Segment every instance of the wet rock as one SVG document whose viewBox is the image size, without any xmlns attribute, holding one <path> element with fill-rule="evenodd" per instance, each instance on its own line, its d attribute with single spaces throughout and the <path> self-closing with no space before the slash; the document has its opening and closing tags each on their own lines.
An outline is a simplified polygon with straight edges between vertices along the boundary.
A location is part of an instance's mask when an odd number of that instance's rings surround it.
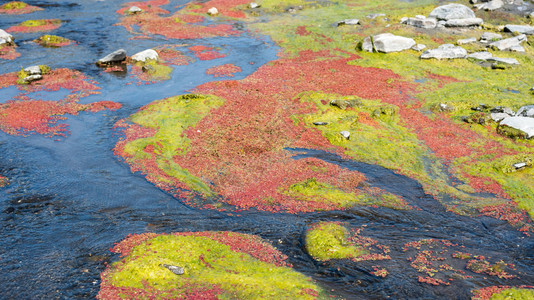
<svg viewBox="0 0 534 300">
<path fill-rule="evenodd" d="M 136 6 L 134 6 L 130 7 L 127 11 L 127 13 L 131 15 L 132 14 L 137 14 L 142 12 L 142 9 Z"/>
<path fill-rule="evenodd" d="M 348 140 L 350 137 L 350 132 L 346 131 L 341 131 L 340 133 L 344 138 Z"/>
<path fill-rule="evenodd" d="M 159 56 L 158 54 L 155 50 L 151 49 L 147 49 L 147 50 L 142 51 L 135 54 L 131 57 L 132 60 L 137 61 L 145 62 L 147 60 L 158 60 Z"/>
<path fill-rule="evenodd" d="M 407 18 L 403 18 L 401 21 L 402 24 L 406 24 L 407 25 L 416 27 L 429 29 L 434 28 L 437 26 L 437 20 L 434 18 L 425 18 L 427 17 L 420 15 L 416 15 L 418 16 Z"/>
<path fill-rule="evenodd" d="M 385 17 L 386 15 L 382 13 L 373 13 L 375 14 L 370 14 L 366 16 L 367 18 L 372 19 L 377 19 L 375 18 L 380 17 L 384 16 Z"/>
<path fill-rule="evenodd" d="M 499 133 L 513 138 L 530 138 L 534 136 L 534 118 L 517 116 L 509 117 L 502 120 L 499 125 L 497 129 Z"/>
<path fill-rule="evenodd" d="M 482 24 L 483 23 L 483 19 L 479 18 L 469 18 L 467 19 L 455 19 L 447 20 L 444 25 L 446 27 L 464 27 L 477 26 Z"/>
<path fill-rule="evenodd" d="M 481 51 L 483 52 L 477 52 L 467 55 L 467 58 L 470 58 L 480 60 L 484 60 L 484 61 L 492 57 L 492 55 L 491 53 L 486 51 Z"/>
<path fill-rule="evenodd" d="M 507 50 L 508 50 L 513 47 L 520 46 L 522 46 L 520 44 L 527 39 L 525 34 L 521 34 L 521 35 L 493 42 L 488 45 L 491 47 L 502 51 Z"/>
<path fill-rule="evenodd" d="M 534 28 L 533 26 L 523 25 L 515 25 L 509 24 L 504 26 L 504 31 L 509 32 L 518 32 L 518 33 L 530 35 L 534 34 Z"/>
<path fill-rule="evenodd" d="M 43 76 L 39 74 L 35 74 L 37 75 L 32 75 L 28 76 L 23 79 L 24 82 L 29 83 L 40 80 L 44 77 Z"/>
<path fill-rule="evenodd" d="M 217 8 L 213 7 L 211 8 L 207 11 L 207 13 L 208 15 L 213 16 L 218 15 L 219 13 Z"/>
<path fill-rule="evenodd" d="M 337 24 L 338 26 L 347 25 L 358 25 L 360 24 L 359 19 L 344 19 L 346 20 L 338 21 Z"/>
<path fill-rule="evenodd" d="M 487 43 L 497 41 L 502 39 L 502 35 L 500 34 L 495 33 L 491 32 L 484 32 L 481 37 L 479 41 Z"/>
<path fill-rule="evenodd" d="M 450 44 L 442 44 L 438 48 L 425 51 L 419 58 L 426 59 L 434 58 L 437 59 L 450 59 L 465 58 L 467 55 L 467 51 L 461 47 Z"/>
<path fill-rule="evenodd" d="M 488 2 L 476 5 L 474 6 L 478 9 L 481 10 L 493 11 L 501 8 L 504 6 L 504 2 L 501 0 L 493 0 Z"/>
<path fill-rule="evenodd" d="M 126 59 L 126 52 L 124 49 L 120 49 L 113 52 L 98 60 L 97 63 L 99 65 L 105 65 L 109 64 L 116 63 L 123 61 Z"/>
<path fill-rule="evenodd" d="M 478 40 L 474 37 L 470 37 L 472 38 L 461 39 L 457 41 L 458 46 L 459 45 L 462 45 L 476 42 Z"/>
<path fill-rule="evenodd" d="M 519 109 L 515 115 L 518 116 L 522 116 L 527 117 L 534 118 L 534 105 L 527 105 L 520 108 Z"/>
<path fill-rule="evenodd" d="M 510 115 L 505 113 L 491 113 L 490 115 L 492 120 L 495 122 L 499 122 L 504 119 L 508 117 L 510 117 Z"/>
<path fill-rule="evenodd" d="M 363 51 L 372 52 L 370 53 L 374 52 L 374 48 L 371 37 L 366 37 L 363 41 L 361 46 Z"/>
<path fill-rule="evenodd" d="M 454 4 L 449 4 L 437 7 L 428 16 L 441 20 L 464 19 L 476 18 L 476 16 L 472 10 L 465 5 L 453 3 Z"/>
<path fill-rule="evenodd" d="M 5 31 L 1 29 L 0 30 L 0 45 L 5 44 L 13 44 L 13 36 Z"/>
<path fill-rule="evenodd" d="M 426 45 L 422 44 L 418 44 L 414 45 L 411 49 L 417 51 L 421 51 L 425 49 L 426 49 Z"/>
<path fill-rule="evenodd" d="M 260 5 L 255 2 L 251 2 L 249 5 L 249 8 L 254 9 L 261 7 L 261 5 Z"/>
<path fill-rule="evenodd" d="M 29 75 L 40 75 L 42 74 L 42 70 L 41 70 L 40 66 L 29 66 L 31 67 L 24 68 L 24 72 Z"/>
<path fill-rule="evenodd" d="M 492 57 L 486 60 L 488 61 L 505 64 L 512 65 L 519 65 L 520 63 L 514 58 L 506 58 Z"/>
<path fill-rule="evenodd" d="M 394 35 L 390 33 L 384 33 L 372 37 L 374 48 L 377 52 L 381 52 L 386 53 L 403 51 L 409 49 L 417 43 L 413 39 Z"/>
<path fill-rule="evenodd" d="M 328 125 L 328 123 L 326 122 L 313 122 L 313 124 L 317 126 L 321 126 Z"/>
<path fill-rule="evenodd" d="M 362 104 L 360 100 L 356 99 L 349 100 L 345 100 L 335 99 L 337 100 L 332 100 L 330 101 L 330 105 L 333 106 L 343 109 L 351 108 L 359 106 Z"/>
<path fill-rule="evenodd" d="M 177 275 L 183 275 L 185 272 L 183 268 L 178 266 L 170 265 L 166 264 L 162 264 L 162 266 L 166 268 L 172 272 L 173 273 Z"/>
</svg>

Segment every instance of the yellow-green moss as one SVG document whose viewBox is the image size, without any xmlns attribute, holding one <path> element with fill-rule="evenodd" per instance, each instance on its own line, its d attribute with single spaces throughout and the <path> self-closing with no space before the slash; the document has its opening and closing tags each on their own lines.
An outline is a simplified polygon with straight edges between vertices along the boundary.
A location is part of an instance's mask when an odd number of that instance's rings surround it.
<svg viewBox="0 0 534 300">
<path fill-rule="evenodd" d="M 56 45 L 70 42 L 70 40 L 59 36 L 51 35 L 44 35 L 35 40 L 35 42 L 45 47 L 53 47 Z"/>
<path fill-rule="evenodd" d="M 511 288 L 510 289 L 506 289 L 498 293 L 492 295 L 491 300 L 527 300 L 534 299 L 534 289 L 533 289 Z"/>
<path fill-rule="evenodd" d="M 146 241 L 135 247 L 125 259 L 114 264 L 111 282 L 115 287 L 131 287 L 143 289 L 149 286 L 159 290 L 170 290 L 174 289 L 177 297 L 181 294 L 186 293 L 189 288 L 210 288 L 214 286 L 221 288 L 224 292 L 217 297 L 223 299 L 257 299 L 261 298 L 280 299 L 311 299 L 315 297 L 301 293 L 303 289 L 320 290 L 310 279 L 288 267 L 278 267 L 274 264 L 261 261 L 248 254 L 232 250 L 229 246 L 204 236 L 185 236 L 163 235 Z M 176 275 L 162 266 L 162 264 L 178 266 L 184 269 L 184 275 Z"/>
<path fill-rule="evenodd" d="M 44 26 L 45 25 L 52 24 L 57 25 L 61 23 L 61 21 L 57 19 L 52 19 L 54 20 L 31 20 L 23 21 L 23 22 L 19 24 L 19 26 L 30 27 Z"/>
<path fill-rule="evenodd" d="M 145 148 L 150 145 L 154 147 L 154 152 L 158 166 L 162 170 L 168 175 L 175 178 L 184 183 L 193 190 L 207 196 L 214 195 L 209 186 L 201 179 L 192 175 L 185 169 L 176 164 L 172 158 L 176 155 L 184 155 L 189 149 L 189 140 L 183 132 L 187 129 L 194 126 L 213 109 L 222 105 L 224 100 L 215 96 L 197 95 L 182 95 L 154 102 L 142 110 L 131 116 L 131 121 L 146 128 L 156 129 L 156 133 L 150 137 L 137 139 L 126 144 L 124 150 L 127 154 L 132 155 L 134 161 L 150 158 L 151 154 L 144 152 Z M 159 178 L 159 180 L 166 182 L 166 178 Z"/>
<path fill-rule="evenodd" d="M 9 2 L 1 6 L 0 5 L 0 9 L 11 10 L 20 9 L 24 8 L 28 6 L 29 5 L 25 3 L 20 1 L 11 1 L 13 2 Z"/>
<path fill-rule="evenodd" d="M 172 68 L 157 61 L 158 60 L 149 59 L 144 62 L 135 62 L 135 65 L 139 66 L 143 71 L 145 75 L 146 73 L 151 80 L 166 80 L 170 79 L 170 75 L 173 69 Z"/>
<path fill-rule="evenodd" d="M 368 253 L 366 250 L 351 244 L 348 241 L 349 231 L 343 226 L 333 222 L 321 222 L 307 232 L 305 240 L 308 253 L 317 260 L 324 261 L 334 259 L 354 258 Z"/>
</svg>

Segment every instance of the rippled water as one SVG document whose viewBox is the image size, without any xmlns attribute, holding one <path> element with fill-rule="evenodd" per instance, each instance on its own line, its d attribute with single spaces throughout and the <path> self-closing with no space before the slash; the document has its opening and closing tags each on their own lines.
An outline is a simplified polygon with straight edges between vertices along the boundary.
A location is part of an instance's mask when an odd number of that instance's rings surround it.
<svg viewBox="0 0 534 300">
<path fill-rule="evenodd" d="M 121 26 L 113 26 L 118 20 L 117 11 L 125 1 L 98 1 L 94 0 L 52 1 L 25 1 L 46 9 L 28 15 L 0 17 L 0 28 L 6 28 L 27 19 L 60 18 L 65 24 L 51 33 L 77 41 L 78 45 L 57 49 L 42 48 L 30 42 L 41 34 L 15 34 L 21 57 L 12 61 L 0 60 L 0 73 L 17 71 L 22 67 L 38 64 L 77 69 L 98 82 L 102 93 L 81 99 L 83 103 L 110 100 L 122 103 L 123 109 L 68 117 L 70 135 L 58 140 L 35 135 L 23 137 L 0 134 L 0 173 L 10 179 L 10 185 L 0 190 L 0 282 L 1 298 L 33 299 L 40 298 L 92 298 L 99 292 L 99 273 L 115 258 L 107 250 L 130 233 L 217 230 L 228 230 L 258 235 L 270 241 L 287 256 L 297 270 L 313 277 L 323 286 L 346 298 L 468 298 L 470 289 L 497 284 L 528 284 L 534 282 L 534 239 L 526 237 L 505 223 L 494 219 L 461 217 L 446 211 L 413 180 L 380 167 L 343 159 L 333 154 L 313 150 L 293 149 L 296 159 L 310 156 L 364 173 L 372 185 L 402 196 L 422 210 L 399 211 L 383 208 L 357 207 L 350 210 L 296 215 L 245 211 L 238 214 L 191 208 L 149 183 L 140 175 L 131 173 L 128 166 L 113 155 L 112 150 L 118 138 L 112 130 L 114 123 L 154 100 L 183 93 L 214 78 L 205 74 L 207 68 L 232 62 L 243 70 L 234 79 L 243 78 L 267 62 L 276 59 L 277 47 L 266 37 L 252 36 L 244 31 L 240 37 L 218 38 L 198 40 L 130 40 L 131 35 Z M 518 272 L 523 273 L 518 280 L 505 280 L 475 276 L 470 280 L 456 281 L 448 287 L 433 287 L 417 282 L 417 273 L 400 254 L 403 243 L 423 238 L 447 239 L 466 246 L 468 251 L 515 263 Z M 124 48 L 130 54 L 155 46 L 173 43 L 221 47 L 228 57 L 207 61 L 196 61 L 186 66 L 176 66 L 171 80 L 146 86 L 124 85 L 133 79 L 107 74 L 93 64 L 97 59 L 118 48 Z M 305 231 L 310 224 L 321 220 L 342 221 L 353 226 L 367 225 L 365 234 L 392 248 L 392 260 L 386 262 L 390 275 L 383 279 L 370 275 L 372 262 L 353 263 L 347 262 L 318 263 L 305 253 L 303 241 Z M 15 88 L 0 89 L 0 102 L 5 102 L 17 94 Z M 64 97 L 65 91 L 32 95 L 37 98 L 52 100 Z M 188 1 L 172 1 L 165 8 L 172 11 Z"/>
</svg>

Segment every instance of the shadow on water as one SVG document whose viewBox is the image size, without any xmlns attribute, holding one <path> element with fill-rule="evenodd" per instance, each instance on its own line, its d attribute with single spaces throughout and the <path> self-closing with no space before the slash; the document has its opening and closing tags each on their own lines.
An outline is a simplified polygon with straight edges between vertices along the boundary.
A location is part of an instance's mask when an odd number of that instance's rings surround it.
<svg viewBox="0 0 534 300">
<path fill-rule="evenodd" d="M 122 103 L 124 108 L 114 112 L 88 113 L 67 117 L 70 135 L 59 140 L 33 135 L 23 137 L 0 134 L 0 174 L 9 177 L 10 185 L 0 189 L 0 278 L 1 298 L 14 299 L 71 298 L 93 298 L 99 291 L 99 275 L 108 263 L 117 259 L 108 249 L 129 234 L 148 232 L 227 230 L 258 235 L 266 239 L 287 255 L 297 270 L 313 277 L 325 287 L 346 298 L 467 298 L 470 289 L 493 284 L 527 284 L 533 282 L 534 248 L 533 242 L 505 223 L 494 219 L 461 217 L 445 211 L 439 203 L 424 193 L 422 187 L 415 181 L 380 167 L 344 159 L 327 152 L 298 149 L 295 158 L 313 157 L 364 173 L 371 184 L 403 197 L 422 210 L 400 211 L 383 208 L 356 207 L 349 210 L 295 215 L 252 212 L 229 213 L 191 208 L 146 181 L 142 175 L 131 173 L 129 167 L 114 157 L 112 150 L 117 140 L 112 129 L 115 122 L 132 114 L 140 107 L 155 100 L 184 93 L 198 85 L 216 79 L 205 74 L 207 68 L 232 62 L 243 70 L 232 79 L 242 79 L 269 61 L 276 59 L 277 48 L 269 39 L 253 36 L 245 32 L 239 37 L 179 41 L 160 38 L 149 40 L 130 40 L 131 35 L 122 27 L 113 25 L 118 22 L 117 11 L 126 0 L 105 1 L 81 0 L 77 1 L 25 1 L 47 9 L 27 16 L 1 16 L 0 28 L 6 28 L 28 19 L 60 18 L 65 23 L 51 33 L 76 41 L 77 45 L 56 49 L 42 48 L 30 42 L 42 34 L 14 34 L 21 57 L 11 61 L 0 61 L 2 73 L 16 71 L 22 66 L 47 64 L 54 68 L 65 67 L 79 70 L 98 82 L 101 94 L 83 98 L 82 103 L 110 100 Z M 417 282 L 416 271 L 410 268 L 401 250 L 403 243 L 424 238 L 448 239 L 462 245 L 476 253 L 516 263 L 518 272 L 525 273 L 516 280 L 484 279 L 477 274 L 471 280 L 457 281 L 449 287 L 433 287 Z M 183 43 L 221 48 L 226 57 L 208 61 L 196 61 L 186 66 L 175 66 L 171 80 L 141 86 L 125 84 L 134 81 L 128 76 L 121 78 L 105 73 L 94 65 L 95 61 L 109 52 L 123 47 L 130 54 L 159 45 Z M 317 263 L 305 251 L 304 236 L 308 226 L 319 221 L 340 221 L 355 227 L 366 225 L 363 234 L 391 247 L 393 259 L 386 262 L 390 275 L 382 280 L 369 274 L 376 262 L 355 263 L 344 261 L 325 263 Z M 39 92 L 32 96 L 52 101 L 66 93 L 61 91 L 53 93 Z M 15 89 L 1 89 L 0 102 L 5 102 L 16 95 Z M 175 12 L 174 6 L 182 5 L 187 1 L 172 1 L 165 8 Z M 191 56 L 185 46 L 182 52 Z"/>
</svg>

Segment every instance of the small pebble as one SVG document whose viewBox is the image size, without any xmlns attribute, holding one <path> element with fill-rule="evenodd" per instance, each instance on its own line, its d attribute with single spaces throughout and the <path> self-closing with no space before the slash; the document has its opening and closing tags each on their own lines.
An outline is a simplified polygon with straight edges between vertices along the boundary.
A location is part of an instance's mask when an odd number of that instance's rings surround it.
<svg viewBox="0 0 534 300">
<path fill-rule="evenodd" d="M 350 135 L 350 132 L 346 131 L 341 131 L 340 133 L 345 139 L 349 139 Z"/>
<path fill-rule="evenodd" d="M 313 122 L 313 124 L 319 126 L 323 125 L 327 125 L 329 123 L 325 122 Z"/>
</svg>

